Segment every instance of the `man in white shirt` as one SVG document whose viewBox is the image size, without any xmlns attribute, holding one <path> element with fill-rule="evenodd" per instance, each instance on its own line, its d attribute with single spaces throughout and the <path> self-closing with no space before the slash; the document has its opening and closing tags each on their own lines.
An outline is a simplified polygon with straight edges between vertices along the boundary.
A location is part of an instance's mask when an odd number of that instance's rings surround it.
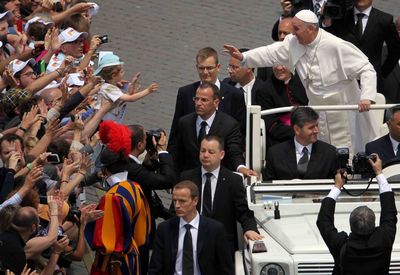
<svg viewBox="0 0 400 275">
<path fill-rule="evenodd" d="M 397 211 L 395 203 L 394 194 L 385 177 L 382 173 L 382 162 L 377 154 L 375 154 L 376 159 L 368 161 L 373 168 L 379 187 L 381 209 L 379 226 L 375 227 L 375 215 L 373 211 L 366 206 L 360 206 L 353 210 L 350 216 L 350 224 L 351 232 L 349 236 L 345 231 L 338 232 L 334 224 L 334 215 L 337 197 L 338 198 L 345 183 L 345 174 L 338 171 L 335 178 L 335 185 L 326 198 L 322 201 L 317 223 L 321 235 L 328 247 L 335 261 L 335 265 L 332 275 L 345 274 L 366 275 L 385 274 L 389 274 L 389 270 L 392 246 L 395 239 L 397 218 Z"/>
<path fill-rule="evenodd" d="M 199 198 L 199 192 L 197 187 L 192 181 L 183 181 L 174 186 L 173 193 L 173 202 L 177 216 L 161 223 L 158 227 L 149 268 L 149 275 L 166 274 L 174 275 L 227 274 L 234 274 L 233 260 L 230 254 L 226 248 L 228 244 L 224 232 L 224 228 L 222 224 L 216 221 L 206 217 L 200 216 L 196 208 Z"/>
<path fill-rule="evenodd" d="M 296 71 L 299 75 L 307 94 L 309 105 L 336 105 L 359 104 L 359 112 L 368 111 L 372 102 L 374 102 L 376 94 L 376 73 L 366 56 L 352 44 L 334 36 L 319 28 L 317 15 L 308 10 L 302 10 L 292 19 L 293 29 L 293 35 L 289 35 L 281 42 L 258 48 L 242 53 L 235 47 L 230 45 L 224 45 L 225 49 L 234 57 L 240 60 L 247 66 L 254 67 L 284 65 L 292 72 Z M 349 147 L 351 152 L 358 152 L 363 150 L 364 144 L 378 135 L 378 128 L 375 121 L 370 113 L 357 113 L 353 111 L 341 112 L 328 112 L 320 114 L 320 139 L 337 147 Z"/>
</svg>

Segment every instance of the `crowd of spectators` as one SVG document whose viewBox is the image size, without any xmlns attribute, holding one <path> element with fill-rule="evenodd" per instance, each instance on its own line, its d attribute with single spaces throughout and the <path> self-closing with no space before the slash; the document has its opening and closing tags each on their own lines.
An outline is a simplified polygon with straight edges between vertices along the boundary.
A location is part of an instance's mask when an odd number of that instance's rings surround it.
<svg viewBox="0 0 400 275">
<path fill-rule="evenodd" d="M 40 1 L 0 0 L 0 270 L 16 274 L 65 274 L 73 261 L 81 261 L 86 249 L 86 242 L 97 252 L 92 274 L 106 274 L 114 272 L 146 274 L 149 261 L 149 253 L 156 230 L 155 217 L 169 218 L 171 213 L 166 210 L 154 190 L 170 189 L 192 170 L 190 179 L 198 185 L 198 199 L 191 209 L 193 216 L 209 210 L 208 216 L 223 223 L 228 241 L 236 248 L 232 234 L 236 220 L 242 221 L 246 239 L 262 239 L 257 231 L 252 211 L 247 208 L 243 187 L 236 183 L 235 192 L 224 192 L 223 200 L 218 190 L 220 167 L 222 172 L 221 181 L 229 177 L 241 182 L 231 171 L 247 176 L 261 176 L 245 164 L 244 157 L 246 122 L 246 105 L 259 105 L 264 109 L 288 106 L 306 105 L 308 101 L 303 81 L 292 67 L 275 64 L 269 68 L 259 68 L 257 72 L 243 60 L 243 56 L 251 56 L 252 50 L 226 47 L 232 54 L 228 67 L 229 78 L 219 81 L 218 76 L 221 67 L 216 50 L 208 47 L 199 50 L 196 56 L 196 67 L 200 81 L 179 88 L 168 144 L 167 132 L 147 133 L 141 125 L 123 126 L 127 105 L 157 91 L 159 84 L 153 83 L 141 91 L 139 84 L 140 73 L 133 76 L 129 82 L 124 79 L 124 63 L 115 52 L 101 52 L 101 45 L 108 42 L 108 37 L 91 34 L 90 26 L 100 7 L 84 0 L 55 1 L 49 0 Z M 335 173 L 334 146 L 317 140 L 319 115 L 310 108 L 297 108 L 293 113 L 266 117 L 268 146 L 274 145 L 267 160 L 267 179 L 312 178 L 333 177 Z M 308 29 L 309 17 L 298 18 L 292 23 L 289 1 L 282 0 L 283 16 L 278 20 L 274 30 L 276 39 L 286 44 L 303 27 L 317 38 L 318 28 Z M 389 55 L 378 74 L 378 88 L 383 89 L 385 79 L 398 64 L 400 53 L 400 37 L 381 38 L 388 46 Z M 388 159 L 400 157 L 398 107 L 388 114 L 389 135 L 385 138 Z M 316 12 L 318 25 L 345 39 L 349 37 L 340 21 L 323 21 L 319 8 Z M 85 203 L 84 188 L 93 184 L 107 192 L 98 205 Z M 212 212 L 214 206 L 225 201 L 234 201 L 235 207 L 219 216 Z M 369 0 L 367 19 L 360 35 L 371 35 L 365 24 L 373 24 L 375 10 Z M 315 164 L 317 155 L 329 162 L 323 174 Z M 366 42 L 359 37 L 355 45 L 368 55 Z M 367 146 L 367 152 L 380 154 L 381 144 Z M 373 65 L 377 72 L 382 62 L 380 50 Z M 288 171 L 279 162 L 289 158 L 293 159 Z M 360 105 L 361 111 L 368 111 L 369 105 L 365 102 Z M 148 151 L 143 164 L 139 156 Z M 208 182 L 213 182 L 212 190 L 204 187 Z M 215 142 L 215 148 L 207 148 L 208 142 Z M 213 157 L 216 165 L 207 170 L 210 163 Z M 204 202 L 204 189 L 210 201 Z M 116 246 L 110 248 L 110 237 Z M 245 217 L 253 226 L 246 226 Z M 292 152 L 292 156 L 287 156 L 288 147 Z M 387 23 L 393 32 L 394 24 Z M 325 158 L 327 149 L 331 158 Z M 126 227 L 131 234 L 127 238 Z M 377 87 L 367 88 L 376 91 Z"/>
</svg>

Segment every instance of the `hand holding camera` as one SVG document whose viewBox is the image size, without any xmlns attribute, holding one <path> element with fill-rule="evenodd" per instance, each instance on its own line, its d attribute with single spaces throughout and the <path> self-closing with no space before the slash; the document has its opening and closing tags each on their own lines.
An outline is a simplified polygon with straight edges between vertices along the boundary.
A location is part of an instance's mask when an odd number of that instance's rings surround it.
<svg viewBox="0 0 400 275">
<path fill-rule="evenodd" d="M 167 139 L 166 135 L 164 131 L 162 131 L 161 133 L 160 131 L 160 136 L 157 142 L 156 139 L 153 135 L 152 140 L 154 146 L 157 150 L 158 151 L 166 151 L 167 149 Z"/>
<path fill-rule="evenodd" d="M 373 153 L 368 160 L 368 161 L 372 168 L 376 176 L 377 176 L 382 173 L 382 161 L 379 157 L 378 154 L 374 153 Z"/>
<path fill-rule="evenodd" d="M 335 183 L 335 187 L 338 187 L 336 188 L 341 189 L 344 185 L 347 180 L 347 173 L 346 171 L 342 169 L 338 169 L 334 179 Z"/>
</svg>

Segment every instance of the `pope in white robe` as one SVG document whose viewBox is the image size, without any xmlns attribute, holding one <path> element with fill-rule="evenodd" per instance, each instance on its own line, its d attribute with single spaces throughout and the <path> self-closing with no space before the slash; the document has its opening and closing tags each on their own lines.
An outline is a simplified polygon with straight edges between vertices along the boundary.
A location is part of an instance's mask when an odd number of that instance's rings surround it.
<svg viewBox="0 0 400 275">
<path fill-rule="evenodd" d="M 225 49 L 234 57 L 240 59 L 247 67 L 265 67 L 281 65 L 287 66 L 293 74 L 296 70 L 306 90 L 310 105 L 340 105 L 359 104 L 359 111 L 338 111 L 320 112 L 320 129 L 319 138 L 337 147 L 348 147 L 353 154 L 364 150 L 365 144 L 379 135 L 378 127 L 370 112 L 363 112 L 369 110 L 371 103 L 375 101 L 376 93 L 376 72 L 366 56 L 354 45 L 318 28 L 318 20 L 314 13 L 306 9 L 296 14 L 292 21 L 294 30 L 293 34 L 287 35 L 284 41 L 251 50 L 239 55 L 234 47 L 230 45 L 224 45 Z"/>
</svg>

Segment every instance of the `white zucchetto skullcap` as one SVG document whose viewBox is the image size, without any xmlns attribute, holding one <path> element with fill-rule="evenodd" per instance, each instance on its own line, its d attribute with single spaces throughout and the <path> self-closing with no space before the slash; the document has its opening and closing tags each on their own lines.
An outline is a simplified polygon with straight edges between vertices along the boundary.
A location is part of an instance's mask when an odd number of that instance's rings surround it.
<svg viewBox="0 0 400 275">
<path fill-rule="evenodd" d="M 308 23 L 318 23 L 319 21 L 317 16 L 310 10 L 302 10 L 297 13 L 296 13 L 295 17 L 296 17 L 302 21 Z"/>
</svg>

